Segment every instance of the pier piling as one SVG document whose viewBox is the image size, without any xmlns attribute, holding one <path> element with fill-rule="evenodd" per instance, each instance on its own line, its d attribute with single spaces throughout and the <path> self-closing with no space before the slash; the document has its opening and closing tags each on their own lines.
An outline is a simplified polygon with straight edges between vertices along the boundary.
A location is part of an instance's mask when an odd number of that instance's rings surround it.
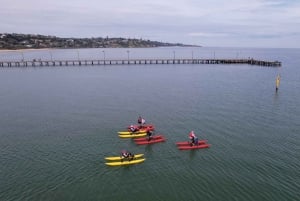
<svg viewBox="0 0 300 201">
<path fill-rule="evenodd" d="M 175 59 L 141 59 L 119 60 L 79 60 L 50 60 L 52 61 L 47 60 L 43 60 L 35 61 L 37 60 L 29 61 L 0 61 L 0 67 L 28 67 L 57 66 L 80 66 L 85 65 L 83 66 L 94 65 L 129 65 L 133 64 L 134 65 L 149 64 L 153 65 L 162 64 L 173 64 L 177 65 L 186 64 L 244 64 L 261 66 L 270 67 L 280 67 L 282 62 L 276 61 L 267 61 L 251 59 L 181 59 L 177 58 Z"/>
</svg>

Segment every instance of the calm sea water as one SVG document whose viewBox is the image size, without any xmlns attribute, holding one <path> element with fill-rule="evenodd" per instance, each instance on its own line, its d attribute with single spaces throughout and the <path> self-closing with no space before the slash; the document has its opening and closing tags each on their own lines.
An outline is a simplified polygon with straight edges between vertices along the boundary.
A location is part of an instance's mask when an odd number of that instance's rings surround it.
<svg viewBox="0 0 300 201">
<path fill-rule="evenodd" d="M 140 65 L 24 68 L 0 68 L 0 200 L 7 201 L 45 201 L 108 200 L 115 201 L 192 200 L 283 201 L 296 201 L 300 199 L 300 108 L 300 49 L 192 48 L 152 48 L 148 49 L 111 49 L 55 50 L 0 52 L 0 60 L 43 59 L 104 58 L 108 59 L 135 58 L 243 58 L 252 57 L 256 59 L 279 60 L 284 64 L 281 68 L 273 68 L 243 65 Z M 130 124 L 135 123 L 139 114 L 156 126 L 156 132 L 164 134 L 168 141 L 148 146 L 136 146 L 131 139 L 120 139 L 117 134 Z M 118 155 L 121 149 L 128 149 L 135 153 L 144 153 L 146 159 L 144 163 L 127 167 L 109 167 L 105 165 L 104 157 Z M 176 141 L 187 141 L 187 134 L 193 129 L 200 139 L 207 139 L 212 146 L 208 149 L 189 151 L 179 151 L 175 145 Z M 275 79 L 277 74 L 281 74 L 281 83 L 278 93 L 275 93 Z"/>
</svg>

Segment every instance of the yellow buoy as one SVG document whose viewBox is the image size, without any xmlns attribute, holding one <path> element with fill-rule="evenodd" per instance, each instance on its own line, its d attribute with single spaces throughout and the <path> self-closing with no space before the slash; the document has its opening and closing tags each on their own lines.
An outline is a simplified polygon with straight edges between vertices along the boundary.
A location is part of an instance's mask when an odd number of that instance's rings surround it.
<svg viewBox="0 0 300 201">
<path fill-rule="evenodd" d="M 276 78 L 276 90 L 277 92 L 280 84 L 280 75 L 278 74 Z"/>
</svg>

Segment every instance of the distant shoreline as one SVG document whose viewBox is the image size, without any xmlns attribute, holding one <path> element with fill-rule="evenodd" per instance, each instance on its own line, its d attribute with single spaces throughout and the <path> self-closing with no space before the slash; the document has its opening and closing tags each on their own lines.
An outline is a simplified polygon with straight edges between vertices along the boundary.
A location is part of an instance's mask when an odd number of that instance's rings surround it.
<svg viewBox="0 0 300 201">
<path fill-rule="evenodd" d="M 94 38 L 61 38 L 54 36 L 37 35 L 29 34 L 6 34 L 8 33 L 0 34 L 0 50 L 28 50 L 35 49 L 33 50 L 42 49 L 75 49 L 98 48 L 143 48 L 166 47 L 202 47 L 200 46 L 192 45 L 177 43 L 172 43 L 153 41 L 143 39 L 117 38 L 110 38 L 108 37 L 104 38 L 100 37 Z"/>
<path fill-rule="evenodd" d="M 36 49 L 32 48 L 31 49 L 27 48 L 29 49 L 0 49 L 0 52 L 12 52 L 25 51 L 29 51 L 42 50 L 40 51 L 45 50 L 50 50 L 59 49 L 57 48 L 40 48 Z"/>
<path fill-rule="evenodd" d="M 151 48 L 160 48 L 177 47 L 203 47 L 201 46 L 190 46 L 186 45 L 188 46 L 165 46 L 159 47 L 161 46 L 155 47 L 133 47 L 127 48 L 123 47 L 109 48 L 110 47 L 102 48 L 35 48 L 37 49 L 33 48 L 17 49 L 0 49 L 0 52 L 10 52 L 27 51 L 33 51 L 54 50 L 65 50 L 88 49 L 122 49 L 120 48 L 127 49 L 135 49 L 146 48 L 144 49 Z"/>
</svg>

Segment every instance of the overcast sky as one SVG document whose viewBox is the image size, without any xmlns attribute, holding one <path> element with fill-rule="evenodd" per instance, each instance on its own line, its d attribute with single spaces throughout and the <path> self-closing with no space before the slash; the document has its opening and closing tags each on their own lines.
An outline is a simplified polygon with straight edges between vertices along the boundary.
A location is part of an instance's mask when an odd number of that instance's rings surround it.
<svg viewBox="0 0 300 201">
<path fill-rule="evenodd" d="M 24 33 L 48 35 L 63 37 L 114 37 L 139 38 L 167 42 L 173 42 L 214 47 L 218 46 L 225 47 L 300 47 L 300 0 L 176 0 L 46 0 L 0 0 L 0 33 Z"/>
</svg>

